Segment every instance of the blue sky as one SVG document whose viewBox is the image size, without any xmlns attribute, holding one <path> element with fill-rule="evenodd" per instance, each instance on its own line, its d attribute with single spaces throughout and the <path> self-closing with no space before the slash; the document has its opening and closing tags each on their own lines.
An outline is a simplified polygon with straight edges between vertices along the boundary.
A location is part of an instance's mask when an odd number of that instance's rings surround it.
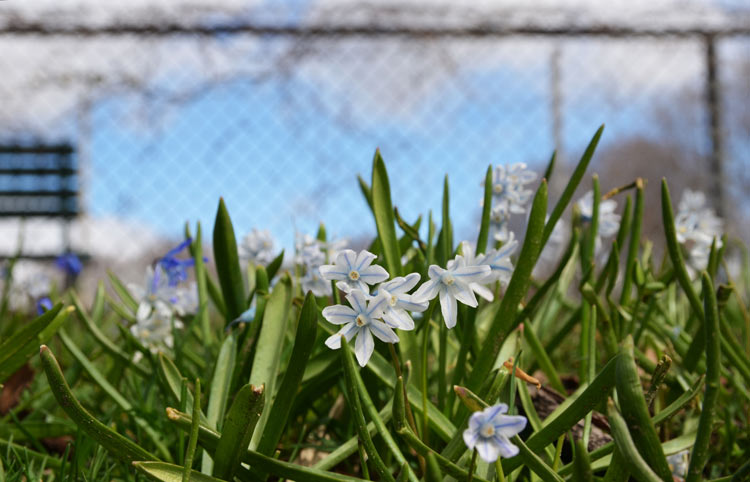
<svg viewBox="0 0 750 482">
<path fill-rule="evenodd" d="M 91 215 L 115 215 L 148 224 L 168 237 L 180 237 L 185 220 L 199 220 L 210 228 L 219 196 L 224 196 L 239 236 L 254 228 L 269 229 L 284 247 L 291 248 L 295 231 L 312 234 L 322 220 L 332 236 L 355 238 L 374 234 L 374 224 L 356 184 L 357 173 L 369 181 L 373 151 L 379 146 L 390 172 L 393 202 L 410 222 L 431 208 L 439 221 L 443 175 L 450 175 L 452 210 L 457 237 L 475 238 L 483 175 L 489 163 L 527 162 L 541 172 L 554 147 L 548 85 L 549 65 L 544 57 L 515 67 L 503 66 L 485 70 L 475 68 L 461 69 L 404 109 L 389 115 L 386 108 L 363 112 L 359 103 L 376 106 L 383 92 L 374 91 L 371 98 L 342 97 L 340 86 L 325 84 L 331 80 L 297 75 L 286 79 L 252 83 L 241 79 L 210 90 L 162 116 L 153 104 L 154 121 L 136 128 L 123 120 L 141 105 L 133 96 L 113 97 L 96 104 L 92 116 L 91 162 L 93 166 L 88 196 Z M 651 108 L 661 91 L 652 88 L 617 102 L 611 101 L 611 92 L 583 77 L 577 89 L 565 94 L 563 135 L 567 153 L 578 157 L 599 124 L 608 124 L 601 147 L 633 134 L 655 136 Z M 347 77 L 342 83 L 357 81 Z"/>
</svg>

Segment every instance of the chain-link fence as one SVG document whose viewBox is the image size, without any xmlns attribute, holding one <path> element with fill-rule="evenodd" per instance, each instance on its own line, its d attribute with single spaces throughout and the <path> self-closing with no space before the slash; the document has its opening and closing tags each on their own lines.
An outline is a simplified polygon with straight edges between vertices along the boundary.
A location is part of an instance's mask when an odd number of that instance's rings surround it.
<svg viewBox="0 0 750 482">
<path fill-rule="evenodd" d="M 555 148 L 564 167 L 576 160 L 600 123 L 607 125 L 594 168 L 602 173 L 605 189 L 643 175 L 655 183 L 663 174 L 708 190 L 732 217 L 746 204 L 750 91 L 750 31 L 735 27 L 640 29 L 629 27 L 489 27 L 485 25 L 430 27 L 370 24 L 307 26 L 245 22 L 159 25 L 146 18 L 139 22 L 59 25 L 8 20 L 0 32 L 0 144 L 69 142 L 76 148 L 82 212 L 69 231 L 73 248 L 109 263 L 130 263 L 148 256 L 180 236 L 185 220 L 201 220 L 209 232 L 218 198 L 224 196 L 239 235 L 253 228 L 269 229 L 282 247 L 292 247 L 295 232 L 313 233 L 322 220 L 333 237 L 363 238 L 374 234 L 374 223 L 357 186 L 357 173 L 369 181 L 370 161 L 378 146 L 389 168 L 394 201 L 409 222 L 430 208 L 439 220 L 443 175 L 449 174 L 457 238 L 476 236 L 483 174 L 488 164 L 524 161 L 541 171 Z M 57 232 L 44 220 L 27 220 L 23 228 L 27 251 L 57 249 Z M 1 220 L 4 255 L 17 247 L 19 220 Z"/>
</svg>

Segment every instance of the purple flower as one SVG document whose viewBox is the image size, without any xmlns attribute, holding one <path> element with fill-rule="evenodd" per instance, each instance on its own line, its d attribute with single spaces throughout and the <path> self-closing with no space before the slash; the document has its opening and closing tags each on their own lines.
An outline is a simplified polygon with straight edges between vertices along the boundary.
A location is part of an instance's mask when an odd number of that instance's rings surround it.
<svg viewBox="0 0 750 482">
<path fill-rule="evenodd" d="M 75 277 L 79 275 L 82 270 L 83 266 L 81 261 L 76 254 L 72 253 L 66 253 L 57 257 L 55 261 L 55 266 L 61 270 L 68 275 Z"/>
<path fill-rule="evenodd" d="M 173 287 L 188 279 L 187 268 L 194 265 L 195 261 L 193 258 L 179 259 L 176 256 L 191 245 L 192 239 L 188 238 L 176 247 L 169 251 L 161 258 L 157 262 L 167 276 L 168 280 L 168 285 Z M 153 280 L 156 284 L 158 281 L 156 275 Z"/>
<path fill-rule="evenodd" d="M 52 308 L 53 304 L 50 298 L 45 296 L 37 300 L 36 304 L 37 314 L 41 315 Z"/>
</svg>

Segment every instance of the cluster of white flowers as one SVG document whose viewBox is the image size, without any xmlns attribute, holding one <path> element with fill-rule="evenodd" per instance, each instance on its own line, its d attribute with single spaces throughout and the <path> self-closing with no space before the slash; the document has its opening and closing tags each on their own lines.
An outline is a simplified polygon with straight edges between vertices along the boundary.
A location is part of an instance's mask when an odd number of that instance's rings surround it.
<svg viewBox="0 0 750 482">
<path fill-rule="evenodd" d="M 507 242 L 510 234 L 508 224 L 511 214 L 522 214 L 526 212 L 526 207 L 534 192 L 525 186 L 537 180 L 537 174 L 533 171 L 528 169 L 525 163 L 520 162 L 508 166 L 498 165 L 493 169 L 492 188 L 492 204 L 490 214 L 490 219 L 494 232 L 494 238 L 502 243 Z"/>
<path fill-rule="evenodd" d="M 717 249 L 722 246 L 721 235 L 723 231 L 723 223 L 712 208 L 706 205 L 706 196 L 701 192 L 687 189 L 683 192 L 679 207 L 678 213 L 675 218 L 675 224 L 677 240 L 685 246 L 689 254 L 688 262 L 693 269 L 699 271 L 706 269 L 712 243 L 715 237 Z"/>
<path fill-rule="evenodd" d="M 326 345 L 333 349 L 339 349 L 343 335 L 348 341 L 357 336 L 354 351 L 360 365 L 365 367 L 374 349 L 373 335 L 386 343 L 395 343 L 400 340 L 393 329 L 410 330 L 414 329 L 414 322 L 409 313 L 422 312 L 428 307 L 428 302 L 439 295 L 442 314 L 447 328 L 456 326 L 458 301 L 475 308 L 478 304 L 475 293 L 489 300 L 493 298 L 492 292 L 485 285 L 496 282 L 507 283 L 513 268 L 510 257 L 518 246 L 511 233 L 509 240 L 502 248 L 476 256 L 468 242 L 461 243 L 463 254 L 448 262 L 446 269 L 432 264 L 427 271 L 431 279 L 423 284 L 412 294 L 408 293 L 417 286 L 421 276 L 416 272 L 387 281 L 390 275 L 382 266 L 371 264 L 377 256 L 365 250 L 357 253 L 351 250 L 343 250 L 336 256 L 334 264 L 320 266 L 319 272 L 324 280 L 335 281 L 337 288 L 345 292 L 350 306 L 336 305 L 324 308 L 323 315 L 330 323 L 343 326 L 340 331 L 326 340 Z M 377 290 L 370 295 L 370 286 L 378 284 Z"/>
<path fill-rule="evenodd" d="M 598 218 L 598 227 L 595 240 L 595 255 L 599 255 L 602 251 L 602 238 L 608 238 L 616 234 L 619 229 L 621 216 L 615 212 L 618 203 L 612 199 L 599 201 Z M 581 217 L 584 222 L 591 222 L 593 217 L 593 206 L 594 202 L 593 195 L 593 191 L 588 191 L 582 198 L 577 201 L 577 206 L 579 210 Z"/>
<path fill-rule="evenodd" d="M 195 313 L 198 305 L 196 282 L 191 282 L 184 285 L 170 281 L 168 274 L 161 264 L 157 263 L 153 266 L 147 266 L 145 280 L 143 285 L 129 284 L 128 288 L 139 303 L 136 312 L 136 321 L 130 328 L 131 333 L 143 343 L 150 351 L 154 353 L 164 346 L 173 348 L 173 328 L 182 328 L 183 324 L 179 318 L 189 313 Z"/>
<path fill-rule="evenodd" d="M 339 251 L 343 249 L 346 244 L 346 240 L 337 240 L 325 243 L 309 235 L 298 234 L 295 241 L 295 252 L 294 263 L 300 272 L 300 282 L 303 292 L 312 291 L 315 296 L 327 296 L 331 295 L 331 283 L 322 277 L 320 269 L 326 262 L 326 252 L 331 259 L 335 259 Z"/>
<path fill-rule="evenodd" d="M 250 233 L 244 236 L 238 248 L 240 260 L 249 263 L 264 265 L 268 265 L 277 255 L 274 250 L 275 242 L 269 230 L 260 230 L 253 228 Z"/>
</svg>

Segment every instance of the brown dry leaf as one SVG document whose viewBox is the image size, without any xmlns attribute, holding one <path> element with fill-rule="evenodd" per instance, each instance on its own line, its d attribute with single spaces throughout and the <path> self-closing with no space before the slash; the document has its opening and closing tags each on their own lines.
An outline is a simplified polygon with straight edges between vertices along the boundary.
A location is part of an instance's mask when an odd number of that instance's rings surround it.
<svg viewBox="0 0 750 482">
<path fill-rule="evenodd" d="M 541 388 L 541 382 L 536 378 L 528 374 L 518 367 L 516 367 L 515 374 L 516 377 L 529 383 L 535 385 L 537 389 Z M 513 359 L 512 357 L 503 363 L 504 367 L 510 371 L 514 370 L 513 369 Z"/>
<path fill-rule="evenodd" d="M 34 377 L 34 372 L 28 363 L 27 363 L 7 379 L 0 393 L 0 415 L 5 415 L 14 407 L 19 403 L 21 395 L 26 388 L 30 385 Z"/>
</svg>

